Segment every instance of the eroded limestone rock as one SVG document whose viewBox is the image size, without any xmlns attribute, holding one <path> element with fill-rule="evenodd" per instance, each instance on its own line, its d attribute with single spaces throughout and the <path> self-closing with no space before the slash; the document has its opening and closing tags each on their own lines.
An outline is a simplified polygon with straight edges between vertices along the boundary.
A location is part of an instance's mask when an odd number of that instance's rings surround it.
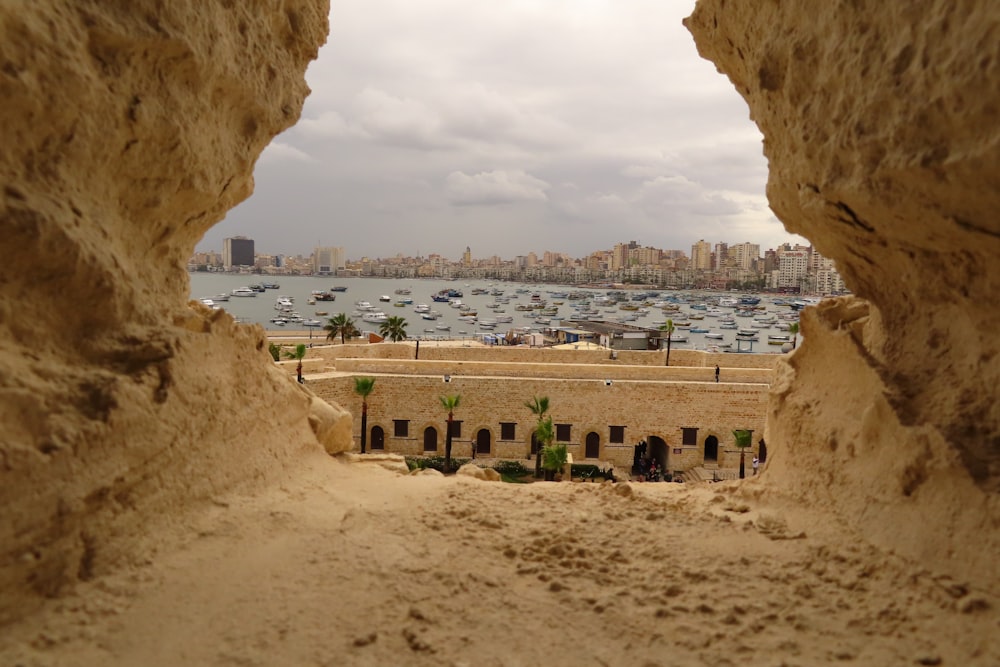
<svg viewBox="0 0 1000 667">
<path fill-rule="evenodd" d="M 310 399 L 288 379 L 271 371 L 262 329 L 235 325 L 230 317 L 189 303 L 185 261 L 205 231 L 252 191 L 252 165 L 272 137 L 296 121 L 308 90 L 302 75 L 327 35 L 328 0 L 206 0 L 199 2 L 41 0 L 0 7 L 0 112 L 4 148 L 0 153 L 0 214 L 5 241 L 0 246 L 0 492 L 0 622 L 28 611 L 39 595 L 51 596 L 119 561 L 154 518 L 169 516 L 235 485 L 280 476 L 296 457 L 322 451 L 309 424 Z"/>
<path fill-rule="evenodd" d="M 847 523 L 932 565 L 956 569 L 984 566 L 1000 544 L 1000 530 L 991 517 L 1000 516 L 1000 416 L 996 389 L 1000 380 L 997 331 L 1000 314 L 992 305 L 1000 291 L 1000 149 L 1000 127 L 995 120 L 1000 100 L 1000 6 L 990 1 L 905 3 L 700 0 L 687 22 L 701 53 L 726 73 L 749 104 L 751 116 L 761 129 L 769 165 L 768 198 L 788 230 L 808 237 L 823 255 L 833 258 L 850 288 L 868 303 L 845 299 L 803 316 L 804 346 L 793 355 L 773 396 L 769 419 L 770 479 L 811 501 L 825 503 Z M 991 586 L 1000 586 L 996 568 L 984 568 Z"/>
</svg>

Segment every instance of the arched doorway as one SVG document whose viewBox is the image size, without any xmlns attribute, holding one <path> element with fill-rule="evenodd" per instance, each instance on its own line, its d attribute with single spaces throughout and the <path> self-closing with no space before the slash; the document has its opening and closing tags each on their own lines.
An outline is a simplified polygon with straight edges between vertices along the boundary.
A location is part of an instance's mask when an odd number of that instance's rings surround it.
<svg viewBox="0 0 1000 667">
<path fill-rule="evenodd" d="M 707 462 L 717 462 L 718 458 L 718 439 L 714 436 L 710 436 L 706 438 L 704 445 L 704 460 Z"/>
<path fill-rule="evenodd" d="M 659 437 L 655 436 L 647 436 L 648 450 L 648 457 L 656 461 L 660 470 L 668 473 L 670 469 L 668 465 L 669 459 L 669 452 L 665 441 Z"/>
<path fill-rule="evenodd" d="M 435 427 L 430 426 L 424 429 L 423 448 L 424 452 L 436 452 L 438 447 L 438 435 Z"/>
<path fill-rule="evenodd" d="M 476 451 L 477 455 L 489 455 L 491 450 L 491 432 L 487 429 L 480 429 L 476 435 Z"/>
<path fill-rule="evenodd" d="M 598 433 L 592 431 L 587 434 L 585 441 L 585 458 L 590 459 L 600 459 L 600 437 Z"/>
<path fill-rule="evenodd" d="M 371 428 L 371 450 L 384 450 L 384 442 L 385 436 L 383 428 L 377 425 Z"/>
</svg>

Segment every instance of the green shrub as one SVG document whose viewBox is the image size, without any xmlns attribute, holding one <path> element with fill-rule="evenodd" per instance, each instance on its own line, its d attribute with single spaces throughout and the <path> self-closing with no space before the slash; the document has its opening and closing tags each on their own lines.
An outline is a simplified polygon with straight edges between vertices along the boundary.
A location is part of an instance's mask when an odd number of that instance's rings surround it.
<svg viewBox="0 0 1000 667">
<path fill-rule="evenodd" d="M 405 457 L 408 468 L 411 470 L 431 468 L 445 473 L 445 456 L 432 456 L 430 457 Z M 460 458 L 452 457 L 451 461 L 452 465 L 451 471 L 453 472 L 459 469 L 463 465 L 470 462 L 469 458 Z"/>
<path fill-rule="evenodd" d="M 500 460 L 495 463 L 493 467 L 501 476 L 518 477 L 527 475 L 531 472 L 519 461 L 514 461 Z"/>
<path fill-rule="evenodd" d="M 268 346 L 268 350 L 272 357 L 275 362 L 279 361 L 280 357 L 280 347 L 271 341 Z"/>
</svg>

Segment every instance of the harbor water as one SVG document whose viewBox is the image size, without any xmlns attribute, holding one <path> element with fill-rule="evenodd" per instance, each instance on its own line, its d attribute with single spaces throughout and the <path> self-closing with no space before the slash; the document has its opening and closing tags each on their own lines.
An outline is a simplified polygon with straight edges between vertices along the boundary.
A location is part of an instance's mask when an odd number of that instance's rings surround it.
<svg viewBox="0 0 1000 667">
<path fill-rule="evenodd" d="M 505 335 L 510 329 L 536 331 L 564 325 L 585 311 L 587 320 L 618 322 L 656 330 L 669 318 L 677 325 L 674 335 L 673 349 L 728 349 L 777 354 L 782 348 L 780 342 L 769 343 L 769 336 L 788 336 L 787 326 L 796 320 L 797 313 L 782 296 L 762 295 L 754 311 L 718 305 L 720 299 L 738 299 L 740 294 L 714 291 L 649 289 L 619 290 L 562 285 L 468 280 L 373 278 L 340 278 L 328 276 L 284 276 L 271 278 L 259 275 L 194 272 L 190 276 L 191 298 L 212 300 L 239 321 L 258 324 L 270 331 L 292 330 L 310 331 L 312 336 L 323 339 L 327 333 L 321 327 L 341 312 L 352 318 L 361 332 L 378 332 L 379 323 L 362 320 L 364 303 L 387 316 L 404 317 L 408 339 L 441 340 Z M 465 311 L 450 303 L 433 301 L 433 296 L 451 289 L 462 293 L 454 298 L 466 306 Z M 230 296 L 238 288 L 274 283 L 278 286 L 245 297 Z M 539 308 L 527 310 L 534 299 L 557 311 L 553 314 L 539 315 Z M 426 319 L 416 309 L 422 304 L 437 314 L 436 319 Z M 311 302 L 316 292 L 329 292 L 336 300 Z M 749 344 L 738 330 L 757 330 L 756 340 Z M 612 292 L 618 291 L 619 303 L 601 303 Z M 277 307 L 279 297 L 284 297 L 293 304 L 282 311 Z M 220 294 L 230 295 L 228 301 L 217 300 Z M 670 303 L 671 311 L 659 307 Z M 475 322 L 466 312 L 475 312 Z"/>
</svg>

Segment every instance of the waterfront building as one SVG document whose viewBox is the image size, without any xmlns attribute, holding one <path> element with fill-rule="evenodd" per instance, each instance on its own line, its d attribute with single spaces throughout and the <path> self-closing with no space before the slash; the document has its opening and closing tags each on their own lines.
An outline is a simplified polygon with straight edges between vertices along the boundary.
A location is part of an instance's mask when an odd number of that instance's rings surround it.
<svg viewBox="0 0 1000 667">
<path fill-rule="evenodd" d="M 315 247 L 313 254 L 313 273 L 320 275 L 331 275 L 335 274 L 337 270 L 345 267 L 346 263 L 346 253 L 344 247 Z"/>
<path fill-rule="evenodd" d="M 236 267 L 252 267 L 255 263 L 254 240 L 243 236 L 237 236 L 223 239 L 223 268 L 228 271 Z"/>
</svg>

